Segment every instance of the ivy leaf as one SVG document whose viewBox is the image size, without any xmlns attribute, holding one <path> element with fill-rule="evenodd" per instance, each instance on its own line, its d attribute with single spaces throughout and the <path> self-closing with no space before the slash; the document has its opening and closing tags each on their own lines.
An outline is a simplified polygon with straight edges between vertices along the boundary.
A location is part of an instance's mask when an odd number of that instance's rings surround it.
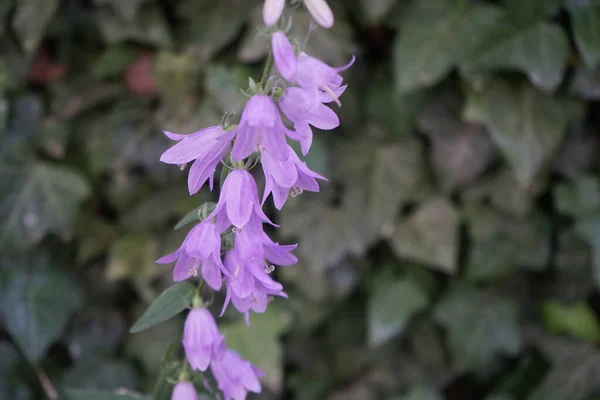
<svg viewBox="0 0 600 400">
<path fill-rule="evenodd" d="M 78 287 L 74 285 L 68 277 L 59 272 L 43 270 L 29 272 L 20 270 L 8 276 L 8 280 L 2 290 L 0 308 L 4 317 L 5 326 L 29 362 L 35 363 L 42 358 L 49 346 L 58 339 L 72 314 L 81 306 L 82 297 Z"/>
<path fill-rule="evenodd" d="M 501 14 L 497 8 L 477 3 L 469 3 L 452 7 L 452 2 L 444 0 L 423 2 L 415 2 L 413 7 L 407 12 L 402 25 L 403 31 L 394 44 L 394 62 L 396 85 L 398 92 L 408 92 L 421 87 L 433 85 L 443 78 L 453 67 L 479 45 L 485 31 L 494 24 Z"/>
<path fill-rule="evenodd" d="M 567 66 L 569 47 L 567 35 L 560 26 L 540 21 L 517 23 L 506 17 L 501 20 L 491 29 L 479 32 L 483 37 L 478 46 L 461 65 L 461 70 L 468 75 L 478 72 L 512 69 L 524 72 L 533 84 L 544 91 L 550 92 L 556 89 L 561 82 Z"/>
<path fill-rule="evenodd" d="M 191 306 L 196 292 L 196 287 L 192 284 L 188 282 L 179 282 L 164 291 L 149 307 L 145 312 L 130 329 L 130 333 L 137 333 L 147 329 L 155 325 L 165 321 L 176 315 L 185 309 Z"/>
<path fill-rule="evenodd" d="M 559 212 L 576 218 L 580 218 L 593 213 L 600 209 L 600 181 L 595 177 L 587 175 L 571 183 L 561 183 L 555 186 L 553 194 L 556 207 Z"/>
<path fill-rule="evenodd" d="M 67 389 L 67 393 L 70 400 L 149 400 L 149 398 L 140 394 L 139 394 L 122 389 L 113 392 L 107 391 L 82 390 L 80 389 Z"/>
<path fill-rule="evenodd" d="M 459 120 L 460 110 L 460 101 L 453 94 L 445 96 L 440 96 L 426 107 L 419 120 L 419 128 L 427 134 L 432 142 L 432 149 L 429 156 L 437 178 L 445 192 L 451 192 L 455 189 L 464 187 L 475 180 L 480 174 L 484 172 L 496 156 L 496 148 L 482 125 L 465 123 Z"/>
<path fill-rule="evenodd" d="M 527 399 L 532 400 L 549 400 L 582 399 L 591 394 L 600 390 L 600 355 L 595 346 L 586 343 L 574 342 L 568 339 L 555 337 L 543 337 L 537 341 L 542 351 L 552 361 L 552 367 L 542 382 Z"/>
<path fill-rule="evenodd" d="M 469 121 L 485 123 L 493 140 L 498 146 L 514 172 L 516 180 L 524 187 L 530 187 L 534 182 L 538 174 L 546 165 L 560 144 L 565 134 L 567 120 L 563 106 L 556 100 L 535 90 L 526 84 L 515 85 L 499 80 L 494 80 L 485 90 L 470 93 L 464 113 Z"/>
<path fill-rule="evenodd" d="M 434 311 L 434 319 L 447 329 L 447 339 L 456 369 L 460 372 L 475 371 L 488 367 L 498 355 L 514 356 L 519 352 L 522 346 L 522 339 L 517 320 L 518 309 L 515 304 L 506 299 L 463 285 L 456 285 L 442 299 Z"/>
<path fill-rule="evenodd" d="M 422 311 L 428 306 L 429 300 L 427 293 L 418 285 L 410 279 L 407 278 L 377 285 L 374 291 L 369 297 L 368 304 L 367 318 L 369 332 L 368 336 L 370 345 L 375 346 L 381 345 L 393 337 L 403 332 L 411 318 L 416 314 Z"/>
<path fill-rule="evenodd" d="M 290 317 L 287 313 L 276 307 L 271 306 L 265 314 L 252 314 L 250 327 L 241 320 L 235 323 L 223 326 L 222 330 L 227 340 L 228 347 L 240 353 L 241 356 L 266 372 L 265 384 L 276 392 L 282 390 L 283 378 L 283 351 L 279 336 L 284 332 L 290 321 Z"/>
<path fill-rule="evenodd" d="M 592 68 L 596 68 L 600 61 L 600 43 L 598 39 L 600 36 L 600 3 L 592 1 L 585 1 L 567 0 L 566 5 L 572 19 L 575 41 L 581 55 L 587 67 Z"/>
<path fill-rule="evenodd" d="M 114 242 L 109 251 L 108 267 L 106 271 L 106 277 L 110 280 L 115 280 L 129 278 L 146 277 L 146 278 L 155 276 L 159 271 L 155 263 L 156 255 L 157 242 L 153 236 L 146 232 L 141 232 L 124 236 Z"/>
<path fill-rule="evenodd" d="M 12 22 L 12 27 L 16 34 L 23 48 L 27 54 L 32 55 L 37 49 L 47 25 L 59 6 L 59 0 L 47 0 L 43 1 L 35 0 L 21 0 L 17 2 L 17 7 Z"/>
<path fill-rule="evenodd" d="M 428 265 L 450 274 L 456 273 L 458 249 L 458 214 L 450 202 L 444 199 L 433 197 L 423 204 L 411 215 L 406 219 L 398 223 L 395 234 L 391 239 L 392 248 L 398 256 Z"/>
<path fill-rule="evenodd" d="M 557 333 L 564 333 L 569 334 L 575 338 L 586 340 L 593 342 L 600 340 L 600 324 L 596 318 L 595 314 L 588 304 L 582 301 L 572 305 L 564 305 L 556 301 L 547 301 L 543 306 L 543 313 L 545 325 L 550 332 Z"/>
<path fill-rule="evenodd" d="M 76 173 L 66 168 L 39 162 L 28 165 L 0 165 L 0 192 L 4 193 L 0 201 L 0 251 L 17 250 L 26 250 L 38 242 L 48 233 L 64 233 L 70 230 L 73 220 L 78 210 L 79 203 L 88 197 L 90 190 L 87 182 Z"/>
</svg>

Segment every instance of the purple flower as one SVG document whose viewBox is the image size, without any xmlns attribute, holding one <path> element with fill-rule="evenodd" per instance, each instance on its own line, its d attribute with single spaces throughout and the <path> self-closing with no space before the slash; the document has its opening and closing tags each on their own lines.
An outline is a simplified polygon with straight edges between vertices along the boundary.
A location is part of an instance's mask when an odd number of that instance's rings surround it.
<svg viewBox="0 0 600 400">
<path fill-rule="evenodd" d="M 263 154 L 262 159 L 262 166 L 265 177 L 265 189 L 263 197 L 263 203 L 271 192 L 276 206 L 280 211 L 287 199 L 291 189 L 293 188 L 293 196 L 300 194 L 304 190 L 315 192 L 319 192 L 319 186 L 316 179 L 327 180 L 326 178 L 309 169 L 305 163 L 301 161 L 292 148 L 288 146 L 289 157 L 287 161 L 280 161 L 273 158 L 267 154 Z"/>
<path fill-rule="evenodd" d="M 221 160 L 230 148 L 230 143 L 235 135 L 235 131 L 224 132 L 220 126 L 213 126 L 196 132 L 189 135 L 182 135 L 169 132 L 164 132 L 169 139 L 180 141 L 178 143 L 163 153 L 160 159 L 163 162 L 169 164 L 184 165 L 193 160 L 195 160 L 189 172 L 188 181 L 188 186 L 190 194 L 198 192 L 204 183 L 208 180 L 210 188 L 212 191 L 215 170 Z"/>
<path fill-rule="evenodd" d="M 285 5 L 285 0 L 265 0 L 263 11 L 263 21 L 267 26 L 271 26 L 275 24 L 281 16 Z"/>
<path fill-rule="evenodd" d="M 209 215 L 205 221 L 209 221 L 216 217 L 219 226 L 225 225 L 223 221 L 227 220 L 238 229 L 242 229 L 250 220 L 252 215 L 256 215 L 260 220 L 274 225 L 263 212 L 258 197 L 258 191 L 255 180 L 249 172 L 241 169 L 233 169 L 226 178 L 221 191 L 217 205 L 213 212 Z"/>
<path fill-rule="evenodd" d="M 191 382 L 185 381 L 179 381 L 175 386 L 172 393 L 171 400 L 198 400 L 197 392 L 194 386 Z"/>
<path fill-rule="evenodd" d="M 259 313 L 265 312 L 271 296 L 276 296 L 287 297 L 281 284 L 273 280 L 265 270 L 272 271 L 271 267 L 267 265 L 264 259 L 258 259 L 244 260 L 240 258 L 236 250 L 231 250 L 226 254 L 224 264 L 228 272 L 227 283 L 227 293 L 221 314 L 223 314 L 230 301 L 233 303 L 236 309 L 247 316 L 250 310 Z"/>
<path fill-rule="evenodd" d="M 279 107 L 284 114 L 294 125 L 295 129 L 295 133 L 290 134 L 290 138 L 300 141 L 303 154 L 307 154 L 312 143 L 312 132 L 310 125 L 323 130 L 329 130 L 334 129 L 339 126 L 339 119 L 335 112 L 321 102 L 320 96 L 316 96 L 303 89 L 295 87 L 290 87 L 286 89 L 285 94 L 279 103 Z M 341 89 L 340 95 L 345 88 L 345 85 L 337 89 Z"/>
<path fill-rule="evenodd" d="M 297 248 L 297 244 L 291 245 L 280 245 L 274 242 L 270 239 L 266 233 L 262 234 L 263 249 L 265 258 L 275 265 L 284 266 L 289 266 L 297 263 L 298 260 L 291 252 Z"/>
<path fill-rule="evenodd" d="M 215 321 L 210 312 L 204 308 L 194 308 L 189 313 L 184 325 L 183 344 L 187 359 L 192 369 L 197 370 L 205 371 L 211 362 L 220 359 L 223 355 L 225 344 L 223 336 L 220 334 Z"/>
<path fill-rule="evenodd" d="M 307 9 L 315 21 L 321 26 L 325 28 L 331 28 L 334 23 L 334 17 L 330 7 L 325 0 L 304 0 L 304 3 Z"/>
<path fill-rule="evenodd" d="M 275 158 L 282 160 L 287 159 L 287 154 L 285 150 L 286 143 L 285 134 L 289 131 L 284 125 L 281 119 L 278 109 L 270 97 L 266 95 L 255 95 L 250 98 L 243 111 L 240 123 L 237 129 L 237 134 L 231 155 L 232 161 L 241 161 L 257 150 L 265 151 Z"/>
<path fill-rule="evenodd" d="M 288 81 L 293 82 L 296 74 L 296 64 L 297 64 L 295 52 L 290 42 L 284 33 L 280 31 L 276 31 L 272 36 L 271 40 L 274 62 L 277 69 L 282 76 Z"/>
<path fill-rule="evenodd" d="M 315 58 L 302 53 L 297 59 L 297 63 L 295 81 L 298 85 L 310 92 L 318 91 L 320 99 L 327 94 L 330 101 L 335 101 L 340 105 L 337 92 L 342 89 L 343 79 L 339 73 L 348 69 L 355 61 L 354 55 L 349 63 L 341 67 L 332 67 Z"/>
<path fill-rule="evenodd" d="M 160 264 L 167 264 L 176 262 L 173 272 L 173 279 L 177 282 L 182 281 L 196 275 L 199 267 L 202 265 L 201 271 L 203 279 L 215 290 L 220 290 L 222 282 L 221 272 L 224 268 L 220 256 L 221 239 L 220 234 L 214 223 L 209 221 L 205 223 L 200 223 L 193 227 L 188 234 L 178 250 L 155 261 Z"/>
<path fill-rule="evenodd" d="M 227 349 L 221 360 L 213 362 L 211 366 L 211 370 L 217 382 L 219 388 L 224 396 L 224 400 L 245 400 L 248 392 L 261 393 L 261 387 L 259 379 L 264 376 L 264 372 L 255 367 L 249 362 L 243 359 L 234 351 Z"/>
</svg>

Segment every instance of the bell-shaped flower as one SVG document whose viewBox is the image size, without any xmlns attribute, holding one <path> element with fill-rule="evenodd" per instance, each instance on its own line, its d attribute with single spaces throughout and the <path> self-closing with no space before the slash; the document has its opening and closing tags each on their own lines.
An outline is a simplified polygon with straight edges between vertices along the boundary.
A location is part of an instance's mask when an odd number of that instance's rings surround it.
<svg viewBox="0 0 600 400">
<path fill-rule="evenodd" d="M 263 8 L 263 19 L 264 23 L 268 26 L 272 26 L 278 21 L 282 14 L 284 9 L 285 4 L 285 0 L 265 0 Z"/>
<path fill-rule="evenodd" d="M 279 103 L 279 107 L 284 114 L 294 125 L 295 131 L 289 135 L 293 140 L 298 140 L 301 144 L 303 155 L 306 155 L 311 147 L 313 135 L 310 125 L 323 130 L 332 130 L 339 126 L 339 119 L 336 113 L 320 101 L 320 97 L 315 95 L 302 88 L 294 87 L 288 87 Z M 341 86 L 336 94 L 341 95 L 345 89 L 345 86 Z"/>
<path fill-rule="evenodd" d="M 196 224 L 192 229 L 191 229 L 178 250 L 155 261 L 160 264 L 167 264 L 176 262 L 173 272 L 173 279 L 177 282 L 187 279 L 192 276 L 196 276 L 200 265 L 202 277 L 213 290 L 220 290 L 222 283 L 222 277 L 221 272 L 224 268 L 220 255 L 221 240 L 220 233 L 216 228 L 216 225 L 210 221 Z"/>
<path fill-rule="evenodd" d="M 225 342 L 217 327 L 215 320 L 209 311 L 204 308 L 194 308 L 189 313 L 185 321 L 183 337 L 183 345 L 187 359 L 192 369 L 197 370 L 205 371 L 212 361 L 218 360 L 222 358 L 225 350 Z"/>
<path fill-rule="evenodd" d="M 286 202 L 291 190 L 293 198 L 305 190 L 315 192 L 319 192 L 319 186 L 316 179 L 327 180 L 326 178 L 311 170 L 307 167 L 306 163 L 300 160 L 293 149 L 288 146 L 289 157 L 287 161 L 280 161 L 273 158 L 266 154 L 262 154 L 262 166 L 265 177 L 265 188 L 263 196 L 263 204 L 269 194 L 273 195 L 274 205 L 280 210 Z"/>
<path fill-rule="evenodd" d="M 227 279 L 227 292 L 225 300 L 222 311 L 223 314 L 230 301 L 232 302 L 235 308 L 242 313 L 245 313 L 247 319 L 249 310 L 259 313 L 265 312 L 271 296 L 276 296 L 287 297 L 281 284 L 272 279 L 268 274 L 274 267 L 267 265 L 264 259 L 260 259 L 244 260 L 240 258 L 236 250 L 230 250 L 225 257 L 224 264 L 228 272 Z"/>
<path fill-rule="evenodd" d="M 197 392 L 194 386 L 191 382 L 187 381 L 180 381 L 175 385 L 171 396 L 171 400 L 198 400 Z"/>
<path fill-rule="evenodd" d="M 354 55 L 348 64 L 340 67 L 332 67 L 320 60 L 302 53 L 297 59 L 295 81 L 298 85 L 312 93 L 316 90 L 320 99 L 327 98 L 331 101 L 335 101 L 340 106 L 338 91 L 342 90 L 343 77 L 339 74 L 352 66 L 355 60 Z"/>
<path fill-rule="evenodd" d="M 334 23 L 334 18 L 333 13 L 331 9 L 325 0 L 304 0 L 305 6 L 317 24 L 325 28 L 331 28 Z"/>
<path fill-rule="evenodd" d="M 265 375 L 263 371 L 260 370 L 247 361 L 243 359 L 234 351 L 227 349 L 224 354 L 223 358 L 211 364 L 211 370 L 219 389 L 223 394 L 225 400 L 245 400 L 247 396 L 248 392 L 261 393 L 261 385 L 259 379 Z"/>
<path fill-rule="evenodd" d="M 261 204 L 258 197 L 258 190 L 254 178 L 247 170 L 235 169 L 228 174 L 222 187 L 218 202 L 214 210 L 206 219 L 204 223 L 216 219 L 219 226 L 221 227 L 225 225 L 222 221 L 229 221 L 232 225 L 238 229 L 243 229 L 254 214 L 261 220 L 275 226 L 262 211 Z"/>
<path fill-rule="evenodd" d="M 291 245 L 281 245 L 272 241 L 267 234 L 263 232 L 262 237 L 262 241 L 263 247 L 264 257 L 273 264 L 281 266 L 288 266 L 296 264 L 298 260 L 291 252 L 297 248 L 297 244 Z"/>
<path fill-rule="evenodd" d="M 276 31 L 271 37 L 271 41 L 274 63 L 277 70 L 285 79 L 291 82 L 294 82 L 296 72 L 297 58 L 290 42 L 284 33 L 280 31 Z"/>
<path fill-rule="evenodd" d="M 240 123 L 237 129 L 237 133 L 231 154 L 232 161 L 241 161 L 257 150 L 264 151 L 268 153 L 276 159 L 285 160 L 287 156 L 285 149 L 286 143 L 285 134 L 289 131 L 284 125 L 278 110 L 272 99 L 266 95 L 258 94 L 252 96 L 248 101 L 243 111 Z"/>
<path fill-rule="evenodd" d="M 188 187 L 190 194 L 197 193 L 208 179 L 211 191 L 213 187 L 215 170 L 230 148 L 231 142 L 235 135 L 235 130 L 224 132 L 220 126 L 214 126 L 201 130 L 189 135 L 184 135 L 168 132 L 164 132 L 169 139 L 175 140 L 179 142 L 161 155 L 160 161 L 169 164 L 173 164 L 183 166 L 193 160 L 195 160 L 189 172 L 188 179 Z"/>
</svg>

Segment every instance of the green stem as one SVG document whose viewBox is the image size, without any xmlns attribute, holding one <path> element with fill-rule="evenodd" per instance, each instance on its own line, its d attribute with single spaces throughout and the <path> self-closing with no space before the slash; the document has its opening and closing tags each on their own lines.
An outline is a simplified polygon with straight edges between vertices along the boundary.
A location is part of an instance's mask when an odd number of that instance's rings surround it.
<svg viewBox="0 0 600 400">
<path fill-rule="evenodd" d="M 260 85 L 261 89 L 264 89 L 266 83 L 271 73 L 274 61 L 272 52 L 270 50 L 268 56 L 263 73 L 261 78 Z"/>
</svg>

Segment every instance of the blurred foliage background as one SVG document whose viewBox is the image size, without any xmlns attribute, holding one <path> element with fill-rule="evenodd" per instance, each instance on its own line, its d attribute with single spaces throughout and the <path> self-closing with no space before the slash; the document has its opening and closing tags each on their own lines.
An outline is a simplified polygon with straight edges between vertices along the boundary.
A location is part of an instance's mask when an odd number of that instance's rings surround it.
<svg viewBox="0 0 600 400">
<path fill-rule="evenodd" d="M 600 141 L 600 1 L 594 0 L 330 0 L 337 22 L 331 30 L 318 29 L 309 36 L 307 52 L 337 66 L 356 54 L 359 62 L 345 75 L 350 85 L 343 98 L 340 129 L 318 133 L 307 163 L 330 179 L 319 194 L 305 194 L 289 201 L 281 214 L 269 212 L 282 226 L 274 233 L 282 243 L 299 242 L 297 266 L 277 271 L 291 299 L 275 301 L 265 315 L 254 315 L 248 328 L 234 311 L 219 320 L 230 345 L 268 372 L 260 399 L 401 400 L 600 400 L 600 295 L 600 187 L 598 158 Z M 262 0 L 1 0 L 0 15 L 0 398 L 9 400 L 53 398 L 90 399 L 64 388 L 117 390 L 122 394 L 109 399 L 131 399 L 123 389 L 150 394 L 158 378 L 164 351 L 181 336 L 182 319 L 177 318 L 134 336 L 127 329 L 158 294 L 171 284 L 171 267 L 153 264 L 156 258 L 174 250 L 187 231 L 172 228 L 187 211 L 216 196 L 207 191 L 191 198 L 186 191 L 186 172 L 157 161 L 169 144 L 161 130 L 189 133 L 219 122 L 226 111 L 239 111 L 249 76 L 258 78 L 268 48 L 260 17 Z M 294 15 L 292 34 L 305 38 L 311 23 L 307 13 Z M 153 399 L 169 399 L 167 385 Z"/>
</svg>

